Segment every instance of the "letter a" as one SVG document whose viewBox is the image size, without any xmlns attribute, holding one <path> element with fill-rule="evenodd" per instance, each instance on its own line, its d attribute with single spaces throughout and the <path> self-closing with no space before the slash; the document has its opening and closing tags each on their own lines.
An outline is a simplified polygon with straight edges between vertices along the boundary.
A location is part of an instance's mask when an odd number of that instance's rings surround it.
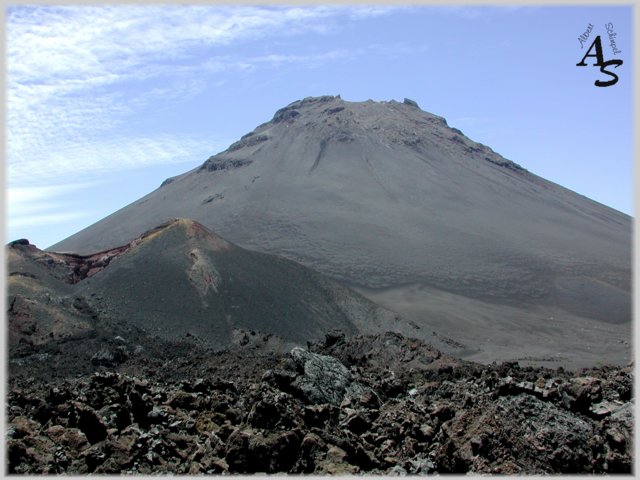
<svg viewBox="0 0 640 480">
<path fill-rule="evenodd" d="M 580 63 L 576 64 L 576 66 L 587 66 L 584 60 L 588 57 L 596 57 L 597 61 L 594 65 L 599 66 L 604 62 L 601 43 L 600 36 L 597 36 L 593 42 L 589 49 L 583 58 Z M 595 54 L 590 53 L 594 46 L 596 50 Z"/>
</svg>

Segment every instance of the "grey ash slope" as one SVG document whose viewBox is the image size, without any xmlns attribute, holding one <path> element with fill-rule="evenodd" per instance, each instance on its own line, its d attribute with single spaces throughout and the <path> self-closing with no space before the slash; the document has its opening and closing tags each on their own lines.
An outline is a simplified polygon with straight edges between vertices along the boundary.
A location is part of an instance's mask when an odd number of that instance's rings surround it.
<svg viewBox="0 0 640 480">
<path fill-rule="evenodd" d="M 225 151 L 208 159 L 202 166 L 165 182 L 161 188 L 51 248 L 55 250 L 86 252 L 121 244 L 173 216 L 189 216 L 243 247 L 283 255 L 356 287 L 373 299 L 414 319 L 427 333 L 435 330 L 475 349 L 474 360 L 557 357 L 565 363 L 590 364 L 600 361 L 626 362 L 629 356 L 630 312 L 631 218 L 537 176 L 448 126 L 443 118 L 424 112 L 408 102 L 348 102 L 336 97 L 320 97 L 294 102 Z"/>
<path fill-rule="evenodd" d="M 178 341 L 187 337 L 215 348 L 223 348 L 240 341 L 247 331 L 272 337 L 271 346 L 302 345 L 321 338 L 329 331 L 337 328 L 349 334 L 386 330 L 409 333 L 412 329 L 395 314 L 377 306 L 362 296 L 307 268 L 285 259 L 240 248 L 215 235 L 196 222 L 184 219 L 176 219 L 147 232 L 132 243 L 112 251 L 101 252 L 89 257 L 103 263 L 89 262 L 84 275 L 71 274 L 84 269 L 74 267 L 64 255 L 43 253 L 31 246 L 9 246 L 11 272 L 36 272 L 34 276 L 19 275 L 21 282 L 10 282 L 9 295 L 27 307 L 18 315 L 10 315 L 10 325 L 31 321 L 39 335 L 25 335 L 41 345 L 59 338 L 56 331 L 50 336 L 45 317 L 28 318 L 40 312 L 33 307 L 46 304 L 60 326 L 82 314 L 71 305 L 80 301 L 92 314 L 93 319 L 85 318 L 86 327 L 109 320 L 118 324 L 131 326 L 151 337 L 156 336 L 166 341 Z M 48 284 L 54 295 L 41 295 L 40 284 Z M 70 337 L 76 337 L 75 321 L 64 332 Z M 53 271 L 46 265 L 54 265 L 59 264 Z M 70 274 L 53 276 L 66 270 Z"/>
</svg>

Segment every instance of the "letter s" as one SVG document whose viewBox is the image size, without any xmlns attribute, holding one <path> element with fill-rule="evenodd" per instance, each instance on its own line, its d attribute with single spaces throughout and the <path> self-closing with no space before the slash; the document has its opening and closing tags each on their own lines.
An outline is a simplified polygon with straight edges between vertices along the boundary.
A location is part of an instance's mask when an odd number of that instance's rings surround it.
<svg viewBox="0 0 640 480">
<path fill-rule="evenodd" d="M 596 80 L 595 82 L 595 86 L 602 87 L 606 87 L 614 85 L 618 82 L 619 77 L 614 73 L 606 70 L 605 68 L 612 65 L 616 68 L 624 63 L 619 59 L 614 59 L 602 63 L 600 66 L 600 72 L 604 73 L 613 77 L 613 79 L 608 81 L 604 81 Z"/>
</svg>

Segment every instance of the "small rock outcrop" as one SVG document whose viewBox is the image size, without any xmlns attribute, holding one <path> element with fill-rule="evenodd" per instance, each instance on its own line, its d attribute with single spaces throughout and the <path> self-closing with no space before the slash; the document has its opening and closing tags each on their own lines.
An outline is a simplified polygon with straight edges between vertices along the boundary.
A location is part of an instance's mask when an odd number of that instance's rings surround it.
<svg viewBox="0 0 640 480">
<path fill-rule="evenodd" d="M 404 98 L 404 99 L 403 103 L 406 105 L 413 106 L 411 107 L 419 108 L 419 106 L 417 102 L 408 98 Z"/>
</svg>

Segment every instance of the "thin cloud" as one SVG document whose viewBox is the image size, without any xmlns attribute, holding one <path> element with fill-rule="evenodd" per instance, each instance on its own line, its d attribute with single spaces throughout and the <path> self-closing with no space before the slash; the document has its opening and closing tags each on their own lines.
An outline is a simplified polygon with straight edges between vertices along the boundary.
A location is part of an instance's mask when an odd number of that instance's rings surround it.
<svg viewBox="0 0 640 480">
<path fill-rule="evenodd" d="M 64 184 L 35 187 L 12 187 L 7 190 L 7 199 L 13 207 L 23 204 L 27 204 L 31 202 L 66 194 L 78 190 L 93 187 L 96 183 L 88 183 L 80 184 L 77 183 L 73 184 Z"/>
<path fill-rule="evenodd" d="M 7 164 L 10 183 L 41 181 L 52 175 L 54 179 L 73 170 L 91 172 L 105 168 L 113 169 L 180 161 L 189 152 L 202 152 L 205 142 L 182 138 L 168 139 L 166 135 L 155 138 L 120 138 L 116 141 L 105 141 L 103 137 L 126 124 L 128 118 L 147 105 L 157 102 L 183 101 L 200 93 L 206 86 L 197 74 L 216 74 L 231 70 L 251 72 L 260 67 L 294 63 L 313 68 L 326 62 L 349 58 L 358 52 L 336 50 L 308 55 L 271 55 L 247 57 L 224 55 L 230 45 L 274 36 L 285 37 L 311 32 L 323 35 L 339 16 L 354 19 L 387 14 L 394 9 L 386 7 L 228 7 L 206 6 L 17 6 L 7 9 Z M 162 87 L 147 88 L 141 82 L 160 79 Z M 201 49 L 210 49 L 213 54 L 202 63 Z"/>
<path fill-rule="evenodd" d="M 482 5 L 477 6 L 465 5 L 429 6 L 425 5 L 424 7 L 413 7 L 416 8 L 428 8 L 434 13 L 440 13 L 449 16 L 453 16 L 463 18 L 469 20 L 475 20 L 484 19 L 494 15 L 532 12 L 539 8 L 538 6 L 524 5 L 494 5 L 490 6 Z"/>
<path fill-rule="evenodd" d="M 166 7 L 15 7 L 8 11 L 8 69 L 10 82 L 44 84 L 48 79 L 59 85 L 61 80 L 71 81 L 67 85 L 79 89 L 112 83 L 121 79 L 148 75 L 148 70 L 136 68 L 145 65 L 152 70 L 156 64 L 188 55 L 188 49 L 198 46 L 223 46 L 235 41 L 264 37 L 289 30 L 289 34 L 304 30 L 308 24 L 337 14 L 341 8 L 260 8 L 244 7 L 224 8 L 184 6 Z"/>
<path fill-rule="evenodd" d="M 9 219 L 8 229 L 10 232 L 17 229 L 28 227 L 32 227 L 46 225 L 62 224 L 74 220 L 85 218 L 90 214 L 86 212 L 72 211 L 74 212 L 55 213 L 51 213 L 36 215 L 33 214 Z"/>
<path fill-rule="evenodd" d="M 251 58 L 246 62 L 252 65 L 263 64 L 273 66 L 281 66 L 287 64 L 298 64 L 309 67 L 316 67 L 329 62 L 344 60 L 350 59 L 362 54 L 365 50 L 361 48 L 355 48 L 351 49 L 336 49 L 324 52 L 304 54 L 267 54 Z"/>
<path fill-rule="evenodd" d="M 162 164 L 191 163 L 204 160 L 210 153 L 222 149 L 222 143 L 206 142 L 185 136 L 167 136 L 126 138 L 122 137 L 89 142 L 68 142 L 64 145 L 41 153 L 37 158 L 25 160 L 12 166 L 12 174 L 9 182 L 18 185 L 44 183 L 53 178 L 78 178 L 89 177 L 102 173 Z"/>
<path fill-rule="evenodd" d="M 8 202 L 8 229 L 10 233 L 20 229 L 31 228 L 43 225 L 52 225 L 88 217 L 88 212 L 75 208 L 69 209 L 69 197 L 75 195 L 80 191 L 95 187 L 96 182 L 90 183 L 62 184 L 45 186 L 29 187 L 9 187 L 5 195 Z"/>
</svg>

